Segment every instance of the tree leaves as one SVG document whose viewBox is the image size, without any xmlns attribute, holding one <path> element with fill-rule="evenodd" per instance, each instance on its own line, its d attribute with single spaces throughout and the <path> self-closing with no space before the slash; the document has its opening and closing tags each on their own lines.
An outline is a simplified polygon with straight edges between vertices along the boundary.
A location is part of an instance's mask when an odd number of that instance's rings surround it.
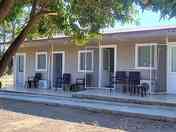
<svg viewBox="0 0 176 132">
<path fill-rule="evenodd" d="M 74 40 L 79 40 L 74 42 L 84 43 L 92 37 L 92 34 L 98 34 L 99 30 L 109 26 L 113 27 L 116 21 L 123 23 L 132 22 L 135 20 L 135 16 L 136 12 L 134 8 L 133 1 L 129 0 L 38 0 L 39 3 L 37 8 L 39 11 L 44 9 L 45 10 L 56 12 L 59 15 L 51 16 L 45 15 L 41 18 L 39 23 L 35 25 L 31 31 L 28 35 L 28 38 L 31 39 L 41 37 L 51 37 L 56 35 L 60 33 L 64 33 L 66 35 L 73 37 Z M 29 14 L 21 14 L 22 10 L 29 9 L 32 4 L 32 0 L 25 1 L 21 0 L 17 1 L 14 7 L 13 12 L 8 18 L 8 22 L 13 21 L 21 20 L 21 23 L 26 22 L 26 19 L 29 19 Z"/>
</svg>

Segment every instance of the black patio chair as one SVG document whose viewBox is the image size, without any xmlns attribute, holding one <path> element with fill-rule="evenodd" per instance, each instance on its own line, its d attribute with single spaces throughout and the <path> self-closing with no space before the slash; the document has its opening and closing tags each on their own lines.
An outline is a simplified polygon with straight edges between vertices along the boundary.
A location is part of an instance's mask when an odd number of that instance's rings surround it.
<svg viewBox="0 0 176 132">
<path fill-rule="evenodd" d="M 117 71 L 115 75 L 115 76 L 114 80 L 116 84 L 120 84 L 121 85 L 123 89 L 122 88 L 123 92 L 127 92 L 127 81 L 128 77 L 127 79 L 127 73 L 124 71 Z"/>
<path fill-rule="evenodd" d="M 25 81 L 25 88 L 30 88 L 34 87 L 34 77 L 29 76 L 28 78 L 27 76 L 27 81 Z"/>
<path fill-rule="evenodd" d="M 63 76 L 63 84 L 71 84 L 71 74 L 69 73 L 64 73 Z"/>
<path fill-rule="evenodd" d="M 69 73 L 65 73 L 61 76 L 62 75 L 58 76 L 57 81 L 58 84 L 56 85 L 58 86 L 62 88 L 64 88 L 66 85 L 70 85 L 71 83 L 71 74 Z M 57 91 L 57 86 L 56 89 Z"/>
<path fill-rule="evenodd" d="M 82 86 L 83 88 L 86 84 L 86 87 L 90 87 L 91 85 L 92 79 L 92 75 L 90 74 L 86 74 L 84 78 L 77 78 L 76 81 L 76 85 L 78 86 Z"/>
<path fill-rule="evenodd" d="M 42 80 L 42 74 L 40 73 L 36 73 L 35 76 L 32 76 L 28 77 L 27 81 L 25 83 L 25 87 L 28 88 L 38 88 L 39 86 L 39 81 Z"/>
<path fill-rule="evenodd" d="M 122 88 L 123 92 L 126 92 L 127 90 L 127 80 L 128 80 L 126 71 L 116 71 L 115 76 L 113 76 L 111 80 L 112 80 L 113 84 L 117 84 L 116 85 L 120 84 L 121 85 L 123 89 Z"/>
<path fill-rule="evenodd" d="M 62 81 L 63 79 L 62 74 L 59 73 L 56 79 L 56 81 L 54 85 L 55 85 L 55 88 L 62 88 Z"/>
<path fill-rule="evenodd" d="M 33 79 L 34 83 L 34 87 L 37 88 L 39 87 L 39 81 L 42 80 L 42 74 L 40 73 L 35 73 L 34 80 Z"/>
<path fill-rule="evenodd" d="M 140 72 L 132 71 L 133 72 L 129 72 L 128 83 L 128 87 L 130 95 L 134 94 L 138 94 L 137 93 L 139 89 L 138 89 L 140 85 L 140 83 L 141 77 Z"/>
</svg>

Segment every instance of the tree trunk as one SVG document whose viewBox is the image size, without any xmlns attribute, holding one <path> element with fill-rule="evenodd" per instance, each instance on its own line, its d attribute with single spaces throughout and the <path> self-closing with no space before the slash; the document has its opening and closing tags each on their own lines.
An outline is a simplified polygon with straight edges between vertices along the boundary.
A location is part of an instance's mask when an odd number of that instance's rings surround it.
<svg viewBox="0 0 176 132">
<path fill-rule="evenodd" d="M 15 0 L 2 0 L 2 2 L 0 4 L 0 21 L 2 21 L 5 17 L 9 15 L 12 7 L 13 7 L 14 3 Z"/>
<path fill-rule="evenodd" d="M 15 21 L 13 21 L 11 22 L 12 28 L 12 40 L 16 39 L 15 38 L 15 37 L 16 31 L 15 33 L 16 29 L 16 25 Z"/>
<path fill-rule="evenodd" d="M 39 20 L 39 17 L 43 14 L 39 14 L 32 16 L 27 24 L 18 36 L 12 43 L 10 46 L 6 51 L 2 57 L 2 59 L 0 61 L 0 77 L 2 76 L 5 70 L 7 65 L 8 65 L 10 61 L 17 51 L 20 46 L 24 41 L 27 35 L 27 34 L 31 29 L 33 25 L 36 21 L 37 20 Z"/>
<path fill-rule="evenodd" d="M 6 41 L 6 31 L 4 26 L 3 28 L 3 45 L 5 45 Z"/>
</svg>

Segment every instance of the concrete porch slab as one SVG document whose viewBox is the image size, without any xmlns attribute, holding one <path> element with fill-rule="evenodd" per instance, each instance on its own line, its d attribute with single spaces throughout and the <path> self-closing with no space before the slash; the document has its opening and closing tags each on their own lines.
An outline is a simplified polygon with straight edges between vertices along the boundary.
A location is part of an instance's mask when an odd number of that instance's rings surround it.
<svg viewBox="0 0 176 132">
<path fill-rule="evenodd" d="M 125 94 L 114 90 L 110 91 L 109 89 L 88 89 L 85 91 L 83 91 L 75 93 L 72 94 L 72 97 L 86 99 L 100 100 L 105 101 L 109 101 L 125 103 L 143 104 L 146 105 L 156 105 L 167 106 L 171 106 L 176 107 L 176 94 L 161 94 L 149 95 L 144 97 L 136 96 L 130 96 L 130 95 L 126 93 Z"/>
<path fill-rule="evenodd" d="M 2 89 L 1 87 L 0 92 L 5 92 L 20 93 L 25 93 L 23 94 L 28 93 L 26 94 L 41 95 L 55 96 L 68 97 L 72 97 L 72 92 L 66 91 L 65 92 L 62 88 L 58 88 L 57 90 L 53 88 L 52 89 L 48 89 L 34 88 L 29 88 L 17 87 L 19 88 L 11 87 L 5 87 L 3 88 Z"/>
<path fill-rule="evenodd" d="M 0 92 L 0 98 L 9 99 L 13 99 L 23 101 L 27 101 L 35 103 L 41 103 L 49 105 L 60 106 L 61 106 L 80 109 L 95 112 L 100 112 L 116 115 L 116 114 L 119 115 L 131 117 L 143 118 L 155 120 L 166 121 L 176 122 L 176 108 L 174 107 L 158 106 L 154 106 L 125 103 L 121 103 L 106 101 L 101 101 L 85 99 L 78 99 L 65 97 L 41 95 L 36 95 L 19 93 L 15 93 L 9 92 L 11 93 L 5 92 Z"/>
<path fill-rule="evenodd" d="M 144 97 L 136 96 L 131 96 L 128 94 L 124 94 L 118 91 L 114 90 L 110 91 L 109 89 L 102 89 L 94 88 L 90 88 L 84 91 L 79 92 L 75 92 L 63 91 L 62 89 L 58 89 L 56 92 L 55 89 L 43 89 L 35 88 L 31 89 L 23 88 L 17 88 L 7 87 L 9 88 L 4 88 L 0 89 L 0 92 L 14 93 L 18 93 L 36 95 L 44 95 L 57 97 L 57 96 L 61 97 L 65 97 L 76 98 L 98 100 L 103 101 L 107 101 L 123 103 L 143 104 L 146 105 L 158 105 L 163 106 L 176 107 L 176 94 L 168 94 L 152 95 Z"/>
</svg>

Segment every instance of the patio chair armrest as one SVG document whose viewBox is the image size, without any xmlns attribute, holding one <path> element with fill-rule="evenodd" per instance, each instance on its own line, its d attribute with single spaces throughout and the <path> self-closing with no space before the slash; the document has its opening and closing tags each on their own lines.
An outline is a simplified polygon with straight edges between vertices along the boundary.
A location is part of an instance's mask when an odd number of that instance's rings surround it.
<svg viewBox="0 0 176 132">
<path fill-rule="evenodd" d="M 84 84 L 85 83 L 85 79 L 83 78 L 77 78 L 76 80 L 76 84 Z"/>
<path fill-rule="evenodd" d="M 58 80 L 56 81 L 63 81 L 63 79 L 64 78 L 60 77 L 55 78 Z"/>
<path fill-rule="evenodd" d="M 30 80 L 34 80 L 34 76 L 30 76 L 26 79 L 29 81 Z"/>
<path fill-rule="evenodd" d="M 77 78 L 76 81 L 84 81 L 84 78 Z"/>
</svg>

